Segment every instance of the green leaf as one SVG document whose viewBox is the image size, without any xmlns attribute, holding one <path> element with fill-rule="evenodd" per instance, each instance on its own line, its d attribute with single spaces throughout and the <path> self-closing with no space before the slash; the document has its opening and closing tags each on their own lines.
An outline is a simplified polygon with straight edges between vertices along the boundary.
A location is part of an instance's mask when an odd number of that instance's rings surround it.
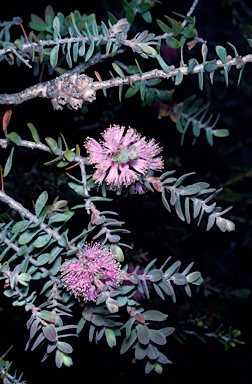
<svg viewBox="0 0 252 384">
<path fill-rule="evenodd" d="M 138 324 L 136 328 L 137 330 L 137 334 L 139 342 L 144 345 L 147 345 L 149 342 L 150 333 L 148 327 L 144 324 Z"/>
<path fill-rule="evenodd" d="M 175 328 L 171 327 L 166 327 L 158 330 L 166 337 L 172 334 L 175 330 Z"/>
<path fill-rule="evenodd" d="M 204 70 L 208 72 L 212 72 L 217 69 L 216 59 L 209 61 L 204 64 Z"/>
<path fill-rule="evenodd" d="M 150 88 L 151 89 L 147 89 L 146 92 L 146 101 L 147 105 L 151 105 L 154 102 L 155 98 L 155 93 L 154 89 Z"/>
<path fill-rule="evenodd" d="M 181 84 L 181 83 L 183 80 L 183 74 L 180 69 L 178 69 L 178 73 L 175 79 L 175 85 L 177 85 Z"/>
<path fill-rule="evenodd" d="M 112 25 L 117 23 L 118 19 L 110 12 L 107 12 L 108 17 Z"/>
<path fill-rule="evenodd" d="M 94 41 L 92 40 L 87 52 L 85 58 L 85 62 L 87 62 L 91 57 L 94 51 Z"/>
<path fill-rule="evenodd" d="M 251 48 L 252 48 L 252 39 L 248 38 L 247 40 Z"/>
<path fill-rule="evenodd" d="M 185 276 L 180 273 L 174 273 L 173 276 L 173 283 L 177 285 L 183 285 L 187 284 L 187 280 Z"/>
<path fill-rule="evenodd" d="M 40 138 L 38 133 L 36 129 L 32 123 L 27 123 L 27 125 L 29 128 L 31 132 L 33 138 L 36 144 L 37 142 L 37 144 L 40 143 Z"/>
<path fill-rule="evenodd" d="M 140 360 L 144 359 L 146 357 L 148 350 L 148 346 L 144 346 L 142 345 L 138 342 L 135 347 L 135 359 Z"/>
<path fill-rule="evenodd" d="M 49 280 L 47 281 L 46 281 L 40 293 L 40 295 L 42 294 L 50 287 L 54 284 L 54 281 L 53 280 Z"/>
<path fill-rule="evenodd" d="M 151 343 L 150 343 L 148 347 L 147 357 L 151 360 L 156 360 L 158 358 L 159 354 L 158 348 Z"/>
<path fill-rule="evenodd" d="M 116 338 L 115 334 L 113 330 L 109 328 L 106 328 L 105 334 L 106 338 L 106 340 L 108 344 L 111 348 L 115 346 L 116 346 Z"/>
<path fill-rule="evenodd" d="M 172 26 L 176 24 L 178 22 L 174 19 L 173 19 L 166 15 L 163 16 L 169 21 Z"/>
<path fill-rule="evenodd" d="M 31 14 L 31 20 L 28 25 L 29 25 L 30 28 L 34 30 L 39 31 L 41 32 L 46 30 L 47 25 L 44 20 L 37 15 L 35 14 Z"/>
<path fill-rule="evenodd" d="M 42 254 L 36 259 L 36 263 L 35 261 L 34 264 L 36 266 L 41 266 L 47 264 L 47 263 L 49 259 L 50 255 L 49 253 L 44 253 L 46 254 Z M 36 238 L 35 242 L 37 240 Z"/>
<path fill-rule="evenodd" d="M 52 312 L 45 310 L 43 310 L 39 312 L 38 311 L 37 316 L 40 318 L 49 322 L 54 322 L 55 320 L 55 316 Z"/>
<path fill-rule="evenodd" d="M 226 66 L 225 65 L 222 72 L 221 70 L 222 75 L 223 73 L 224 75 L 226 86 L 228 86 L 228 73 L 230 69 L 231 68 L 229 68 Z"/>
<path fill-rule="evenodd" d="M 47 144 L 53 153 L 55 153 L 58 148 L 57 142 L 52 138 L 50 137 L 46 137 L 45 140 Z"/>
<path fill-rule="evenodd" d="M 73 45 L 73 61 L 76 62 L 77 62 L 78 58 L 79 50 L 79 42 L 75 42 Z"/>
<path fill-rule="evenodd" d="M 122 5 L 126 14 L 126 17 L 129 23 L 132 24 L 133 24 L 135 16 L 135 13 L 134 8 L 131 7 L 129 3 L 128 4 L 126 0 L 121 0 Z"/>
<path fill-rule="evenodd" d="M 81 44 L 79 48 L 79 56 L 82 56 L 80 57 L 84 56 L 85 52 L 85 41 L 83 41 L 79 44 Z"/>
<path fill-rule="evenodd" d="M 148 360 L 145 367 L 145 374 L 146 374 L 150 373 L 153 369 L 154 367 L 154 363 L 153 363 L 149 360 Z"/>
<path fill-rule="evenodd" d="M 52 68 L 55 68 L 57 66 L 58 62 L 59 45 L 59 44 L 55 46 L 54 46 L 51 51 L 50 54 L 50 66 L 51 64 Z"/>
<path fill-rule="evenodd" d="M 194 271 L 196 272 L 193 272 L 189 274 L 186 276 L 187 280 L 188 283 L 192 283 L 197 280 L 197 279 L 201 277 L 201 273 L 198 271 Z"/>
<path fill-rule="evenodd" d="M 83 185 L 79 185 L 75 183 L 71 182 L 70 183 L 69 181 L 68 186 L 71 188 L 78 194 L 82 196 L 82 197 L 85 196 L 83 188 Z"/>
<path fill-rule="evenodd" d="M 59 255 L 62 250 L 62 248 L 57 246 L 55 248 L 54 247 L 50 253 L 50 257 L 48 261 L 50 263 L 54 262 L 54 261 L 58 255 Z"/>
<path fill-rule="evenodd" d="M 69 210 L 69 211 L 62 213 L 56 213 L 52 215 L 49 219 L 48 224 L 50 224 L 58 222 L 65 222 L 71 218 L 74 214 L 74 212 Z"/>
<path fill-rule="evenodd" d="M 181 45 L 179 41 L 173 37 L 171 36 L 167 36 L 166 39 L 166 44 L 170 47 L 176 49 L 181 47 Z"/>
<path fill-rule="evenodd" d="M 47 325 L 42 327 L 42 330 L 45 337 L 51 342 L 55 342 L 58 338 L 57 332 L 55 326 L 52 324 L 47 324 Z"/>
<path fill-rule="evenodd" d="M 20 236 L 18 241 L 19 245 L 24 245 L 31 241 L 41 230 L 39 229 L 37 230 L 28 230 L 25 232 Z"/>
<path fill-rule="evenodd" d="M 63 364 L 68 367 L 69 367 L 74 364 L 73 363 L 72 358 L 67 354 L 58 349 L 56 350 L 55 359 L 55 363 L 58 369 L 59 368 L 63 365 L 61 364 Z"/>
<path fill-rule="evenodd" d="M 165 23 L 158 19 L 156 19 L 156 21 L 161 30 L 165 33 L 169 33 L 167 34 L 171 33 L 171 28 L 166 25 Z"/>
<path fill-rule="evenodd" d="M 63 161 L 59 161 L 56 166 L 59 168 L 63 168 L 67 166 L 68 166 L 69 162 L 65 161 L 61 160 Z"/>
<path fill-rule="evenodd" d="M 229 130 L 227 129 L 215 129 L 217 130 L 213 130 L 212 133 L 214 136 L 219 137 L 227 137 L 229 134 Z"/>
<path fill-rule="evenodd" d="M 206 129 L 206 136 L 207 140 L 210 145 L 213 145 L 213 133 L 212 129 Z"/>
<path fill-rule="evenodd" d="M 36 216 L 40 216 L 39 215 L 44 207 L 48 199 L 48 195 L 47 191 L 43 191 L 39 196 L 37 200 L 36 201 L 35 206 L 35 210 Z"/>
<path fill-rule="evenodd" d="M 34 246 L 37 248 L 41 248 L 48 244 L 48 243 L 50 240 L 52 236 L 50 234 L 46 234 L 46 235 L 39 236 L 34 242 Z"/>
<path fill-rule="evenodd" d="M 27 229 L 27 228 L 31 222 L 28 220 L 22 220 L 24 221 L 20 221 L 14 224 L 14 226 L 12 228 L 11 232 L 14 233 L 22 232 Z"/>
<path fill-rule="evenodd" d="M 188 65 L 188 74 L 192 73 L 192 72 L 194 69 L 199 63 L 198 62 L 195 58 L 193 58 L 189 60 Z"/>
<path fill-rule="evenodd" d="M 151 9 L 151 4 L 148 2 L 143 2 L 137 5 L 137 9 L 139 13 L 144 13 L 148 11 L 149 11 L 150 7 Z"/>
<path fill-rule="evenodd" d="M 136 82 L 138 83 L 135 83 L 132 87 L 128 88 L 126 92 L 125 93 L 125 98 L 129 98 L 133 96 L 137 93 L 139 92 L 140 86 L 140 82 Z"/>
<path fill-rule="evenodd" d="M 147 12 L 141 13 L 142 18 L 148 23 L 151 23 L 152 21 L 152 16 L 150 12 L 148 10 Z"/>
<path fill-rule="evenodd" d="M 203 75 L 203 71 L 201 70 L 198 74 L 199 88 L 201 90 L 203 90 L 203 79 L 204 81 Z"/>
<path fill-rule="evenodd" d="M 161 345 L 165 345 L 166 343 L 166 339 L 164 335 L 158 330 L 150 329 L 150 340 L 154 342 L 156 344 Z"/>
<path fill-rule="evenodd" d="M 126 352 L 133 344 L 136 341 L 137 337 L 137 332 L 134 328 L 130 334 L 129 338 L 125 338 L 122 343 L 120 351 L 120 354 L 122 354 Z"/>
<path fill-rule="evenodd" d="M 179 261 L 177 261 L 171 265 L 165 272 L 166 278 L 167 279 L 172 276 L 173 273 L 177 270 L 178 270 L 181 264 L 181 262 Z"/>
<path fill-rule="evenodd" d="M 66 60 L 68 65 L 70 69 L 72 68 L 72 64 L 71 51 L 71 43 L 69 42 L 67 43 L 67 47 Z"/>
<path fill-rule="evenodd" d="M 19 146 L 20 144 L 21 146 L 22 141 L 21 137 L 15 132 L 11 132 L 11 133 L 7 135 L 7 138 L 14 143 Z"/>
<path fill-rule="evenodd" d="M 123 84 L 120 84 L 118 88 L 119 94 L 119 101 L 121 104 L 122 98 L 122 94 Z"/>
<path fill-rule="evenodd" d="M 63 154 L 66 159 L 70 162 L 72 162 L 74 159 L 76 155 L 73 151 L 69 150 L 66 150 Z"/>
<path fill-rule="evenodd" d="M 216 52 L 218 56 L 224 65 L 227 61 L 227 52 L 225 48 L 221 46 L 217 45 L 215 48 Z"/>
<path fill-rule="evenodd" d="M 140 83 L 140 90 L 141 100 L 144 101 L 145 99 L 145 83 L 146 82 L 142 81 Z"/>
<path fill-rule="evenodd" d="M 122 70 L 117 64 L 113 62 L 112 65 L 113 68 L 120 77 L 124 78 L 125 76 Z"/>
<path fill-rule="evenodd" d="M 45 10 L 45 20 L 48 26 L 51 26 L 53 23 L 53 21 L 55 14 L 51 5 L 48 5 Z"/>
<path fill-rule="evenodd" d="M 73 351 L 73 350 L 72 346 L 68 343 L 60 341 L 58 341 L 57 346 L 58 349 L 63 352 L 67 354 L 72 353 Z"/>
<path fill-rule="evenodd" d="M 58 40 L 56 39 L 60 38 L 60 28 L 61 30 L 60 20 L 58 16 L 55 16 L 53 20 L 53 27 L 54 31 L 53 36 L 54 40 Z"/>
<path fill-rule="evenodd" d="M 163 370 L 163 367 L 160 363 L 156 362 L 155 361 L 154 367 L 154 371 L 159 374 L 162 374 Z"/>
<path fill-rule="evenodd" d="M 181 32 L 183 27 L 182 26 L 181 22 L 176 22 L 174 25 L 173 23 L 172 30 L 174 37 L 178 36 Z"/>
<path fill-rule="evenodd" d="M 150 277 L 151 275 L 150 281 L 152 282 L 156 282 L 161 280 L 163 276 L 163 272 L 159 269 L 155 269 L 149 272 Z"/>
<path fill-rule="evenodd" d="M 144 311 L 143 315 L 145 319 L 145 320 L 150 321 L 165 321 L 168 316 L 168 315 L 165 314 L 157 310 L 149 310 L 145 312 Z"/>
<path fill-rule="evenodd" d="M 235 46 L 229 42 L 226 43 L 233 49 L 233 50 L 235 54 L 235 58 L 236 57 L 240 55 L 238 53 Z"/>
<path fill-rule="evenodd" d="M 196 35 L 196 31 L 194 27 L 186 27 L 182 30 L 184 31 L 182 32 L 185 38 L 191 38 L 195 36 Z"/>
<path fill-rule="evenodd" d="M 149 56 L 153 58 L 155 58 L 157 55 L 157 51 L 151 46 L 146 43 L 139 43 L 138 45 L 143 51 L 145 53 Z"/>
<path fill-rule="evenodd" d="M 158 54 L 157 53 L 156 58 L 160 65 L 163 70 L 167 73 L 169 73 L 170 69 L 168 65 L 165 62 L 162 57 Z"/>
<path fill-rule="evenodd" d="M 51 273 L 54 275 L 56 275 L 58 272 L 62 262 L 62 258 L 60 256 L 56 258 L 51 268 Z M 66 247 L 67 246 L 66 241 L 64 242 L 65 244 L 61 244 L 61 245 Z M 63 241 L 61 242 L 63 243 Z M 60 244 L 60 241 L 59 242 Z"/>
<path fill-rule="evenodd" d="M 12 165 L 12 161 L 13 157 L 14 147 L 13 147 L 9 156 L 6 162 L 3 172 L 3 177 L 6 177 L 9 173 L 11 169 Z"/>
</svg>

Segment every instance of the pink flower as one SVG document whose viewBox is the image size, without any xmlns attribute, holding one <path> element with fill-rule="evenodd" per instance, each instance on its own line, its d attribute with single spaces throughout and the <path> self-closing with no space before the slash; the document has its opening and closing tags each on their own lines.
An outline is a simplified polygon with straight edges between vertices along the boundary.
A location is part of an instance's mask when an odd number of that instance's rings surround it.
<svg viewBox="0 0 252 384">
<path fill-rule="evenodd" d="M 161 170 L 163 167 L 163 161 L 162 157 L 155 157 L 161 152 L 161 148 L 156 144 L 154 139 L 148 141 L 132 128 L 128 128 L 124 135 L 125 127 L 116 125 L 108 127 L 102 134 L 103 140 L 98 143 L 95 139 L 88 137 L 84 145 L 88 152 L 88 157 L 89 163 L 95 165 L 96 170 L 93 176 L 94 181 L 101 185 L 104 179 L 111 190 L 118 190 L 124 186 L 126 187 L 142 181 L 142 177 L 150 170 Z M 134 193 L 144 190 L 138 187 L 133 189 Z"/>
<path fill-rule="evenodd" d="M 61 277 L 64 287 L 72 294 L 76 297 L 82 298 L 86 301 L 96 301 L 103 288 L 112 290 L 122 282 L 121 265 L 116 261 L 115 256 L 107 249 L 100 244 L 96 243 L 92 245 L 88 244 L 78 255 L 80 260 L 76 261 L 67 261 L 60 267 Z"/>
</svg>

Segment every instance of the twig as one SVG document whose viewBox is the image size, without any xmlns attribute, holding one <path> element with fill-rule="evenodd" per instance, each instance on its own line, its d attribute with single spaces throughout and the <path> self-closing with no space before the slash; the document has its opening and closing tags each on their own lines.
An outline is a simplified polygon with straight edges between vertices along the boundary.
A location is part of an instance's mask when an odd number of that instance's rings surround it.
<svg viewBox="0 0 252 384">
<path fill-rule="evenodd" d="M 59 241 L 63 239 L 61 235 L 56 231 L 47 226 L 45 223 L 40 223 L 40 220 L 27 209 L 24 207 L 19 203 L 12 198 L 10 196 L 6 195 L 4 191 L 0 191 L 0 199 L 3 203 L 7 204 L 10 208 L 18 212 L 21 216 L 26 218 L 35 224 L 39 224 L 39 227 L 48 234 L 52 236 L 55 240 Z"/>
<path fill-rule="evenodd" d="M 16 252 L 20 251 L 19 250 L 19 247 L 14 244 L 5 236 L 3 236 L 0 232 L 0 243 L 3 242 L 10 248 L 11 248 Z"/>
<path fill-rule="evenodd" d="M 4 27 L 8 25 L 18 25 L 22 23 L 23 21 L 18 15 L 17 17 L 13 17 L 12 21 L 8 21 L 0 22 L 0 27 Z"/>
<path fill-rule="evenodd" d="M 141 74 L 136 74 L 128 76 L 122 77 L 118 77 L 103 81 L 95 81 L 90 84 L 90 88 L 96 91 L 100 89 L 106 89 L 125 84 L 130 85 L 139 81 L 143 81 L 155 78 L 169 79 L 177 76 L 180 71 L 184 75 L 188 75 L 188 66 L 182 66 L 175 69 L 172 65 L 168 73 L 162 70 L 155 69 Z M 8 95 L 9 94 L 0 94 L 0 104 L 15 105 L 20 104 L 25 101 L 38 97 L 49 98 L 47 94 L 47 89 L 52 83 L 55 79 L 39 84 L 30 87 L 20 92 Z M 239 56 L 234 58 L 230 57 L 225 64 L 220 60 L 216 60 L 216 70 L 225 67 L 240 66 L 252 61 L 252 54 L 249 54 L 242 57 Z M 204 72 L 204 63 L 195 66 L 189 74 L 196 74 L 200 72 Z M 56 79 L 60 79 L 64 77 L 68 76 L 68 74 L 63 74 Z"/>
<path fill-rule="evenodd" d="M 21 140 L 20 144 L 19 142 L 19 146 L 21 146 L 26 147 L 32 149 L 36 149 L 48 152 L 52 154 L 52 153 L 51 149 L 46 145 L 41 143 L 37 143 L 25 140 Z M 88 162 L 87 158 L 81 156 L 75 155 L 74 159 L 71 161 L 76 162 L 77 162 L 85 164 L 88 164 Z M 9 140 L 7 139 L 0 139 L 0 147 L 5 148 L 7 148 L 8 144 L 9 144 L 13 143 Z M 58 156 L 64 155 L 64 151 L 57 148 L 53 154 L 57 155 Z"/>
<path fill-rule="evenodd" d="M 9 46 L 2 49 L 0 49 L 0 57 L 10 52 L 11 52 L 19 58 L 24 64 L 30 68 L 32 68 L 32 66 L 33 65 L 29 64 L 29 60 L 25 59 L 18 51 L 15 47 L 16 46 Z"/>
<path fill-rule="evenodd" d="M 84 190 L 84 194 L 87 196 L 89 196 L 89 193 L 87 188 L 86 185 L 87 180 L 86 179 L 86 173 L 85 166 L 83 162 L 80 162 L 79 164 L 81 172 L 81 176 Z"/>
</svg>

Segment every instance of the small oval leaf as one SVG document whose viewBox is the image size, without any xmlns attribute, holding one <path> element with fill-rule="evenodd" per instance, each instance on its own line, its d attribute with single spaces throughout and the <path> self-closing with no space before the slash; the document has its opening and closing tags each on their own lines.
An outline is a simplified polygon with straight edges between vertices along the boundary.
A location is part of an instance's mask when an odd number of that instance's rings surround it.
<svg viewBox="0 0 252 384">
<path fill-rule="evenodd" d="M 116 346 L 116 337 L 114 331 L 112 329 L 106 328 L 105 334 L 108 345 L 112 348 L 112 347 Z"/>
<path fill-rule="evenodd" d="M 73 349 L 71 345 L 65 342 L 59 341 L 57 344 L 57 348 L 61 351 L 68 354 L 73 352 Z"/>
<path fill-rule="evenodd" d="M 146 345 L 149 343 L 149 337 L 150 339 L 149 331 L 148 327 L 144 324 L 138 324 L 137 328 L 136 326 L 138 339 L 141 344 Z"/>
<path fill-rule="evenodd" d="M 22 141 L 21 137 L 15 132 L 10 132 L 12 133 L 8 134 L 7 138 L 18 146 L 21 145 Z"/>
<path fill-rule="evenodd" d="M 38 133 L 36 129 L 32 123 L 28 123 L 27 125 L 29 128 L 31 132 L 32 136 L 34 140 L 37 144 L 40 143 L 40 138 Z"/>
<path fill-rule="evenodd" d="M 35 206 L 35 210 L 36 216 L 40 216 L 39 215 L 44 207 L 48 199 L 48 193 L 45 191 L 43 191 L 39 196 L 37 200 L 36 201 Z"/>
<path fill-rule="evenodd" d="M 42 328 L 43 333 L 46 338 L 50 341 L 52 342 L 56 341 L 58 337 L 56 329 L 54 325 L 53 324 L 49 324 L 43 327 Z"/>
<path fill-rule="evenodd" d="M 12 161 L 13 157 L 14 147 L 13 147 L 9 156 L 6 162 L 3 173 L 3 177 L 6 177 L 9 173 L 11 169 L 12 165 Z"/>
</svg>

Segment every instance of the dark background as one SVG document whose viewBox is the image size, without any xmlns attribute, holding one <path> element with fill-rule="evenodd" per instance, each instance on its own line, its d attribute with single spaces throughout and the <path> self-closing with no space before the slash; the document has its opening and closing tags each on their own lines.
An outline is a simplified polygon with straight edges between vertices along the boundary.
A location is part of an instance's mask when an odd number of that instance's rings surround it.
<svg viewBox="0 0 252 384">
<path fill-rule="evenodd" d="M 19 373 L 23 371 L 28 383 L 74 383 L 90 380 L 94 383 L 110 381 L 117 384 L 140 383 L 163 383 L 180 384 L 186 380 L 190 382 L 245 384 L 251 383 L 251 319 L 251 297 L 249 293 L 252 288 L 251 266 L 251 178 L 252 172 L 251 131 L 252 112 L 251 103 L 252 76 L 251 64 L 246 65 L 240 86 L 236 87 L 238 71 L 230 70 L 230 87 L 226 87 L 223 76 L 216 73 L 213 87 L 206 78 L 203 92 L 198 90 L 197 76 L 190 76 L 175 90 L 174 101 L 179 103 L 192 94 L 211 102 L 209 112 L 215 117 L 220 113 L 218 128 L 230 129 L 230 137 L 214 139 L 214 146 L 210 147 L 203 134 L 192 147 L 192 137 L 190 133 L 186 136 L 184 146 L 180 145 L 180 135 L 169 118 L 157 119 L 157 108 L 142 107 L 139 95 L 118 103 L 118 89 L 109 90 L 107 99 L 98 91 L 97 101 L 87 107 L 86 113 L 67 110 L 53 111 L 49 100 L 35 99 L 14 107 L 9 131 L 15 131 L 25 138 L 30 139 L 26 123 L 33 122 L 42 139 L 48 135 L 56 139 L 62 132 L 70 146 L 81 145 L 88 135 L 96 137 L 110 124 L 130 125 L 146 136 L 153 137 L 162 144 L 166 169 L 176 169 L 176 176 L 195 171 L 196 175 L 187 181 L 201 180 L 208 182 L 215 188 L 225 188 L 215 201 L 224 208 L 232 205 L 233 209 L 225 216 L 236 223 L 236 231 L 222 234 L 217 227 L 206 233 L 205 222 L 198 228 L 195 222 L 189 225 L 180 221 L 174 213 L 168 214 L 157 195 L 134 196 L 130 199 L 119 198 L 108 208 L 120 213 L 120 219 L 126 222 L 125 227 L 132 232 L 124 241 L 132 242 L 136 250 L 148 251 L 148 259 L 158 258 L 161 264 L 171 254 L 173 261 L 181 260 L 183 269 L 193 260 L 196 270 L 200 270 L 206 280 L 211 279 L 211 286 L 217 291 L 205 298 L 202 290 L 193 289 L 193 296 L 189 300 L 184 294 L 178 295 L 178 303 L 155 301 L 157 308 L 168 314 L 171 325 L 180 326 L 180 322 L 198 314 L 207 316 L 213 331 L 222 323 L 225 331 L 230 326 L 241 330 L 241 339 L 246 345 L 239 345 L 226 351 L 220 343 L 211 338 L 204 344 L 195 338 L 189 336 L 182 346 L 171 336 L 164 351 L 174 364 L 165 367 L 162 375 L 153 374 L 145 375 L 141 364 L 131 365 L 132 353 L 120 356 L 117 348 L 111 349 L 102 342 L 97 346 L 90 343 L 85 332 L 77 339 L 72 341 L 74 367 L 56 369 L 52 358 L 40 364 L 44 351 L 23 352 L 27 340 L 26 319 L 23 309 L 13 308 L 6 298 L 2 296 L 0 355 L 13 343 L 13 348 L 8 356 Z M 208 41 L 209 58 L 215 57 L 214 48 L 217 44 L 227 47 L 227 40 L 235 45 L 239 54 L 244 55 L 252 52 L 245 38 L 252 38 L 252 8 L 247 1 L 207 1 L 199 3 L 194 13 L 199 36 Z M 53 167 L 44 167 L 43 163 L 49 160 L 51 156 L 23 149 L 16 151 L 13 171 L 6 180 L 5 189 L 8 194 L 19 199 L 30 210 L 33 201 L 44 188 L 49 191 L 50 198 L 67 193 L 66 180 L 61 171 Z M 54 11 L 67 14 L 76 9 L 83 13 L 96 13 L 98 25 L 101 19 L 107 22 L 106 12 L 109 11 L 120 17 L 121 10 L 120 1 L 95 1 L 90 2 L 76 1 L 67 2 L 51 1 Z M 31 76 L 31 70 L 23 66 L 16 68 L 3 61 L 1 65 L 0 93 L 14 93 L 38 82 L 38 77 Z M 20 16 L 26 29 L 32 12 L 44 18 L 44 9 L 49 3 L 43 0 L 39 2 L 26 1 L 2 6 L 0 21 L 9 20 L 16 16 Z M 163 14 L 176 18 L 172 11 L 185 15 L 193 2 L 164 1 L 153 8 L 152 16 L 164 21 Z M 96 69 L 106 78 L 111 67 L 109 63 L 87 70 L 91 77 Z M 155 22 L 151 25 L 145 24 L 138 15 L 136 21 L 141 29 L 160 33 Z M 83 217 L 77 213 L 73 230 L 83 227 Z M 194 54 L 201 59 L 197 47 L 193 53 L 186 53 L 190 59 Z M 18 26 L 10 32 L 19 37 L 21 33 Z M 118 60 L 135 60 L 127 54 Z M 168 82 L 165 89 L 173 89 L 173 82 Z M 77 204 L 69 195 L 70 206 Z M 149 64 L 142 60 L 143 69 Z M 51 78 L 45 73 L 43 81 Z M 1 106 L 0 112 L 4 113 L 5 107 Z"/>
</svg>

